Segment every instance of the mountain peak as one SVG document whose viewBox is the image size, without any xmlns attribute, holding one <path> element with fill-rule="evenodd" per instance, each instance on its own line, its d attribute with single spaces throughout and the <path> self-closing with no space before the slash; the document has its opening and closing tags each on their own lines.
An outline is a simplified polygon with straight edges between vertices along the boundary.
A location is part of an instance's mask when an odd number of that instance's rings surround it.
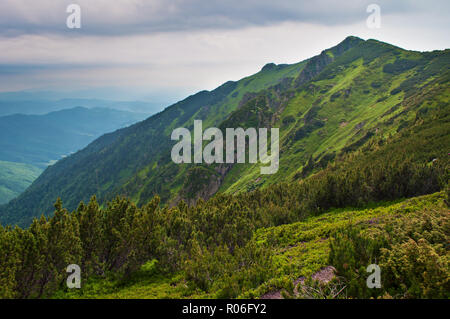
<svg viewBox="0 0 450 319">
<path fill-rule="evenodd" d="M 360 42 L 365 40 L 356 36 L 348 36 L 341 42 L 350 41 L 358 41 Z"/>
<path fill-rule="evenodd" d="M 351 48 L 356 46 L 366 41 L 356 36 L 348 36 L 341 42 L 335 46 L 325 51 L 331 50 L 333 53 L 337 53 L 339 55 Z"/>
<path fill-rule="evenodd" d="M 278 66 L 274 63 L 269 63 L 265 64 L 261 70 L 261 71 L 265 71 L 274 69 Z"/>
</svg>

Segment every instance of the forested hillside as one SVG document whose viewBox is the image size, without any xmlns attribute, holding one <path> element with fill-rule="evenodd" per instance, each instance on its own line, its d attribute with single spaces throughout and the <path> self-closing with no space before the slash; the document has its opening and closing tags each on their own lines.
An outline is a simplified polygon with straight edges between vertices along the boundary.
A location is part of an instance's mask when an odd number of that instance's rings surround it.
<svg viewBox="0 0 450 319">
<path fill-rule="evenodd" d="M 17 114 L 0 117 L 0 204 L 4 204 L 16 197 L 29 187 L 45 168 L 60 159 L 83 148 L 103 134 L 134 123 L 145 118 L 145 114 L 136 113 L 104 108 L 95 108 L 89 109 L 82 107 L 78 107 L 40 115 L 31 115 Z"/>
<path fill-rule="evenodd" d="M 60 200 L 56 203 L 54 217 L 36 219 L 28 230 L 0 228 L 0 246 L 2 277 L 2 297 L 156 297 L 258 297 L 273 290 L 282 291 L 285 296 L 310 297 L 310 290 L 294 290 L 293 283 L 302 277 L 307 288 L 318 284 L 310 281 L 309 276 L 328 264 L 337 269 L 339 277 L 321 289 L 324 296 L 332 297 L 336 287 L 348 287 L 340 297 L 449 298 L 448 263 L 448 193 L 449 161 L 447 152 L 441 150 L 448 145 L 449 111 L 441 113 L 433 113 L 418 118 L 415 124 L 388 140 L 371 139 L 365 147 L 342 156 L 320 172 L 300 181 L 273 185 L 261 190 L 233 195 L 221 194 L 190 207 L 183 201 L 171 208 L 161 205 L 158 196 L 139 209 L 130 199 L 117 198 L 101 209 L 94 196 L 87 204 L 81 203 L 73 214 L 64 209 Z M 388 270 L 382 290 L 368 290 L 358 272 L 374 261 L 379 262 Z M 65 267 L 73 263 L 80 264 L 86 284 L 81 290 L 69 291 L 65 287 Z M 398 199 L 446 190 L 435 195 L 404 201 Z"/>
</svg>

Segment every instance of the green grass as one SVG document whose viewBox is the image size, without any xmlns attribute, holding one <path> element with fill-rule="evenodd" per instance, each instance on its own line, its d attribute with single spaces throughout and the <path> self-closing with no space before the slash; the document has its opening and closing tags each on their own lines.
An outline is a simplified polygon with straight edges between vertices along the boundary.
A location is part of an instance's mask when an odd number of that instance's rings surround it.
<svg viewBox="0 0 450 319">
<path fill-rule="evenodd" d="M 440 85 L 430 82 L 429 77 L 425 81 L 426 85 L 420 82 L 420 89 L 413 90 L 412 97 L 401 91 L 395 95 L 389 93 L 410 78 L 417 78 L 420 71 L 419 66 L 400 73 L 392 74 L 382 71 L 387 62 L 395 60 L 393 52 L 374 58 L 370 63 L 365 63 L 362 57 L 341 66 L 338 61 L 329 65 L 321 74 L 332 74 L 332 77 L 322 76 L 312 81 L 289 100 L 273 127 L 280 127 L 280 170 L 272 176 L 260 176 L 260 165 L 243 164 L 235 165 L 227 175 L 220 189 L 221 192 L 235 193 L 259 187 L 266 187 L 272 184 L 295 180 L 310 156 L 317 162 L 325 157 L 340 153 L 354 143 L 363 142 L 365 134 L 371 134 L 384 138 L 397 133 L 401 125 L 414 121 L 417 112 L 426 108 L 431 109 L 448 104 L 450 93 L 448 86 L 441 86 L 441 91 L 427 98 L 421 98 Z M 322 127 L 315 127 L 298 139 L 292 139 L 298 131 L 305 128 L 304 118 L 314 107 L 316 111 L 313 118 L 322 122 Z M 403 58 L 414 59 L 418 57 L 418 52 L 398 51 Z M 285 118 L 295 119 L 285 124 Z"/>
<path fill-rule="evenodd" d="M 364 224 L 375 227 L 385 227 L 394 218 L 403 218 L 413 213 L 424 212 L 431 209 L 448 211 L 448 207 L 445 203 L 446 195 L 442 192 L 394 202 L 375 203 L 364 209 L 335 209 L 318 216 L 311 217 L 303 221 L 279 226 L 260 229 L 255 232 L 252 240 L 259 246 L 270 247 L 274 258 L 274 276 L 262 285 L 246 291 L 242 291 L 239 297 L 246 298 L 256 298 L 267 292 L 284 288 L 292 281 L 302 276 L 308 277 L 322 268 L 328 266 L 329 246 L 330 237 L 338 231 L 351 225 Z M 139 271 L 125 280 L 121 280 L 109 275 L 103 278 L 98 277 L 90 278 L 82 284 L 82 288 L 73 290 L 63 289 L 57 292 L 52 298 L 110 298 L 127 299 L 192 298 L 215 298 L 217 292 L 213 291 L 206 293 L 197 289 L 188 288 L 189 284 L 186 280 L 183 273 L 169 274 L 160 271 L 157 260 L 152 260 L 143 265 Z"/>
<path fill-rule="evenodd" d="M 260 72 L 235 82 L 229 81 L 213 91 L 202 91 L 169 107 L 164 111 L 136 125 L 104 136 L 81 151 L 58 162 L 41 175 L 33 187 L 16 201 L 0 209 L 1 215 L 9 216 L 1 222 L 26 226 L 40 213 L 51 214 L 53 210 L 52 203 L 60 196 L 68 210 L 74 210 L 81 200 L 86 201 L 95 193 L 100 202 L 105 202 L 121 194 L 142 205 L 159 193 L 163 204 L 174 204 L 182 198 L 190 184 L 186 178 L 189 169 L 198 164 L 180 165 L 172 163 L 170 155 L 171 145 L 170 134 L 177 126 L 191 129 L 194 119 L 203 119 L 203 126 L 228 127 L 270 126 L 280 128 L 280 166 L 277 173 L 269 176 L 260 174 L 260 164 L 237 164 L 211 183 L 218 191 L 233 194 L 266 187 L 281 182 L 292 182 L 315 173 L 342 154 L 359 149 L 371 139 L 387 139 L 409 125 L 413 125 L 415 118 L 427 109 L 431 111 L 448 106 L 450 91 L 448 84 L 448 51 L 422 53 L 403 50 L 384 43 L 368 39 L 340 54 L 332 50 L 308 60 L 292 65 L 267 65 Z M 328 57 L 320 73 L 306 76 L 324 56 Z M 208 184 L 195 195 L 201 196 L 213 188 Z M 412 69 L 399 60 L 404 61 L 420 61 Z M 435 92 L 431 92 L 435 86 L 441 87 Z"/>
<path fill-rule="evenodd" d="M 304 67 L 307 61 L 303 61 L 295 64 L 274 66 L 273 68 L 264 69 L 257 73 L 237 81 L 236 86 L 227 96 L 225 99 L 214 105 L 209 106 L 210 108 L 209 112 L 205 115 L 202 107 L 184 123 L 179 123 L 175 121 L 165 128 L 166 135 L 170 136 L 172 130 L 179 126 L 188 127 L 192 125 L 195 119 L 203 119 L 203 129 L 210 127 L 218 127 L 233 111 L 237 110 L 239 103 L 246 94 L 259 92 L 279 83 L 283 79 L 289 77 L 295 77 Z M 160 185 L 164 184 L 164 195 L 163 199 L 172 200 L 176 199 L 180 190 L 183 190 L 183 184 L 190 165 L 175 165 L 171 162 L 167 163 L 163 163 L 164 167 L 156 167 L 154 163 L 151 163 L 136 173 L 134 177 L 128 181 L 125 185 L 135 188 L 136 180 L 143 184 L 132 192 L 132 199 L 139 203 L 145 203 L 148 199 L 147 193 L 143 195 L 143 189 L 153 187 L 154 184 Z M 166 178 L 162 181 L 160 177 L 165 175 L 160 172 L 163 171 L 176 172 L 171 179 Z"/>
<path fill-rule="evenodd" d="M 97 277 L 90 278 L 83 283 L 81 289 L 76 289 L 70 290 L 66 288 L 57 292 L 51 298 L 58 299 L 154 299 L 208 298 L 208 295 L 199 291 L 193 291 L 187 287 L 182 274 L 167 275 L 159 270 L 157 260 L 151 260 L 142 266 L 140 270 L 125 280 L 121 279 L 116 279 L 112 273 L 105 278 Z"/>
<path fill-rule="evenodd" d="M 14 162 L 0 161 L 0 204 L 3 204 L 18 196 L 21 193 L 39 176 L 42 171 L 43 170 L 30 164 L 16 163 Z"/>
</svg>

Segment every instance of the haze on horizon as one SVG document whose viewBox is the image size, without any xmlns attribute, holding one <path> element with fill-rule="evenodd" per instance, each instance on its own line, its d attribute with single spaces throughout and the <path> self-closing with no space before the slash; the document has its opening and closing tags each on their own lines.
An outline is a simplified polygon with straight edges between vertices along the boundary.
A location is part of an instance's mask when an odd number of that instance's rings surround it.
<svg viewBox="0 0 450 319">
<path fill-rule="evenodd" d="M 231 0 L 227 1 L 173 0 L 77 0 L 0 0 L 0 92 L 28 90 L 37 91 L 84 92 L 84 98 L 103 98 L 149 100 L 156 98 L 174 100 L 204 89 L 212 89 L 229 80 L 236 80 L 257 72 L 267 63 L 295 63 L 315 55 L 352 35 L 365 39 L 372 38 L 408 49 L 421 51 L 442 50 L 450 47 L 448 12 L 450 4 L 447 0 L 422 1 L 414 0 L 348 1 L 344 3 L 328 0 L 309 1 Z M 82 29 L 68 29 L 66 8 L 72 2 L 81 6 Z M 377 3 L 381 9 L 381 28 L 367 28 L 367 5 Z"/>
</svg>

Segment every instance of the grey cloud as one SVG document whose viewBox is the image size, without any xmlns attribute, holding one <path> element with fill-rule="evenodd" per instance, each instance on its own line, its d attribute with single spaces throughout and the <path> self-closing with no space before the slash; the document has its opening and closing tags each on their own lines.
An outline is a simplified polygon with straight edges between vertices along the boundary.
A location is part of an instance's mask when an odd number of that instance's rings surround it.
<svg viewBox="0 0 450 319">
<path fill-rule="evenodd" d="M 202 29 L 232 29 L 250 26 L 272 25 L 282 22 L 303 22 L 324 25 L 341 25 L 365 20 L 367 14 L 365 10 L 368 4 L 375 2 L 381 6 L 383 14 L 402 14 L 427 11 L 431 15 L 445 15 L 450 7 L 448 0 L 423 1 L 413 0 L 382 0 L 378 1 L 368 0 L 354 0 L 342 1 L 320 0 L 168 0 L 66 0 L 0 0 L 0 35 L 15 36 L 22 34 L 31 34 L 54 33 L 77 35 L 121 35 L 157 32 L 186 31 Z M 76 31 L 67 29 L 65 23 L 67 17 L 66 6 L 72 3 L 78 3 L 82 9 L 82 28 Z"/>
<path fill-rule="evenodd" d="M 356 35 L 366 39 L 374 38 L 413 50 L 428 50 L 448 48 L 449 39 L 448 34 L 449 21 L 447 17 L 450 2 L 440 0 L 424 2 L 415 0 L 408 1 L 398 0 L 339 1 L 237 0 L 177 0 L 0 0 L 0 90 L 19 90 L 33 88 L 100 87 L 141 87 L 158 90 L 165 89 L 175 92 L 211 89 L 227 80 L 240 78 L 258 71 L 266 62 L 293 63 L 320 53 L 323 49 L 336 44 L 349 35 Z M 77 31 L 69 30 L 65 27 L 66 6 L 73 2 L 79 3 L 82 8 L 82 29 Z M 366 27 L 366 6 L 373 2 L 379 3 L 382 11 L 382 28 L 373 30 Z"/>
</svg>

